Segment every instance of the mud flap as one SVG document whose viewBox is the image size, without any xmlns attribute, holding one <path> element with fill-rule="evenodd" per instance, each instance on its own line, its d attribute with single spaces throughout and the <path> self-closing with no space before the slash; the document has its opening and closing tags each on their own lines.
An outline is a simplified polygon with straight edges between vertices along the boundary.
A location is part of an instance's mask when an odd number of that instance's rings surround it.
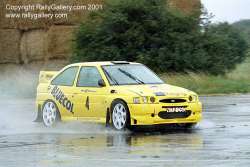
<svg viewBox="0 0 250 167">
<path fill-rule="evenodd" d="M 109 108 L 107 109 L 106 118 L 106 127 L 109 127 L 110 123 L 110 115 Z"/>
<path fill-rule="evenodd" d="M 39 104 L 38 109 L 38 110 L 36 118 L 33 122 L 42 122 L 43 121 L 42 118 L 41 106 Z"/>
</svg>

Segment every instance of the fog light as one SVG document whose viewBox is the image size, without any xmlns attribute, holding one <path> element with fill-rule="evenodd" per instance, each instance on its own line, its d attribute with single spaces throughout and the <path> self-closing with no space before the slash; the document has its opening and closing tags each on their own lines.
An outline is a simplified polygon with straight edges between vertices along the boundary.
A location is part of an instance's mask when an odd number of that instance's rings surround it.
<svg viewBox="0 0 250 167">
<path fill-rule="evenodd" d="M 153 103 L 154 103 L 156 99 L 154 98 L 156 97 L 150 97 L 150 101 Z"/>
<path fill-rule="evenodd" d="M 198 99 L 199 98 L 195 95 L 190 95 L 188 98 L 189 102 L 196 102 Z"/>
<path fill-rule="evenodd" d="M 192 102 L 193 101 L 193 97 L 191 96 L 189 96 L 189 101 Z"/>
</svg>

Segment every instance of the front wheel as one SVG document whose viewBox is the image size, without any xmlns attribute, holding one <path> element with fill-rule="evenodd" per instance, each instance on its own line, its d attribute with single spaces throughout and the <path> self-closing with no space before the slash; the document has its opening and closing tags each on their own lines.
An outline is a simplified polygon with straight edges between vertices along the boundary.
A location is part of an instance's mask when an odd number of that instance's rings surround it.
<svg viewBox="0 0 250 167">
<path fill-rule="evenodd" d="M 178 124 L 177 123 L 178 127 L 186 129 L 190 129 L 194 128 L 197 124 L 198 123 L 180 123 L 182 124 Z"/>
<path fill-rule="evenodd" d="M 115 100 L 117 101 L 114 101 L 111 107 L 111 118 L 113 127 L 117 130 L 123 130 L 127 128 L 129 124 L 129 110 L 127 106 L 124 102 L 120 100 Z"/>
<path fill-rule="evenodd" d="M 59 113 L 58 109 L 55 103 L 51 101 L 46 101 L 43 106 L 42 110 L 42 114 L 43 122 L 46 127 L 49 127 L 54 126 L 59 119 L 60 116 Z"/>
</svg>

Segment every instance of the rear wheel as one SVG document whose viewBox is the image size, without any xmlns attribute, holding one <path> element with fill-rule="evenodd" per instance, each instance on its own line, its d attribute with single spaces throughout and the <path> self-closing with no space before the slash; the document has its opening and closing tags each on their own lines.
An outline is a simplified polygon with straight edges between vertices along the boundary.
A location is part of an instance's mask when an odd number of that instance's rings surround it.
<svg viewBox="0 0 250 167">
<path fill-rule="evenodd" d="M 129 110 L 127 106 L 124 102 L 120 100 L 117 100 L 113 102 L 111 108 L 111 114 L 112 126 L 117 130 L 122 130 L 126 129 L 129 125 L 129 118 L 130 118 L 129 114 Z"/>
<path fill-rule="evenodd" d="M 42 110 L 42 114 L 43 122 L 46 127 L 49 127 L 54 126 L 59 119 L 60 117 L 59 111 L 56 105 L 53 101 L 46 101 L 43 106 Z"/>
</svg>

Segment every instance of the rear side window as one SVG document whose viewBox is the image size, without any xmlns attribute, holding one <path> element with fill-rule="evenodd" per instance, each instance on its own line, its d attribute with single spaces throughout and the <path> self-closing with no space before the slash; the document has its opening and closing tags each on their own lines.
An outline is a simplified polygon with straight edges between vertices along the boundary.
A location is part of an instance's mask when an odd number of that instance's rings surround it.
<svg viewBox="0 0 250 167">
<path fill-rule="evenodd" d="M 70 67 L 68 68 L 62 72 L 53 80 L 51 84 L 54 85 L 69 86 L 73 86 L 74 82 L 78 69 L 78 67 Z"/>
<path fill-rule="evenodd" d="M 98 82 L 102 78 L 97 68 L 95 67 L 82 67 L 79 74 L 77 86 L 82 87 L 99 87 Z"/>
</svg>

